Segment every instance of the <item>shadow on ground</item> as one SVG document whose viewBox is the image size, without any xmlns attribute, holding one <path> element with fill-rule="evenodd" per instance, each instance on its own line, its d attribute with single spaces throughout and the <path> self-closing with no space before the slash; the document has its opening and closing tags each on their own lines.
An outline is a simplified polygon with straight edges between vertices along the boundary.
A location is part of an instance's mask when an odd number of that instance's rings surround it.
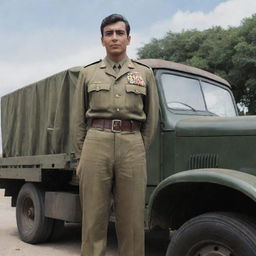
<svg viewBox="0 0 256 256">
<path fill-rule="evenodd" d="M 169 240 L 168 238 L 168 234 L 166 231 L 158 230 L 156 231 L 152 231 L 150 232 L 146 231 L 145 236 L 145 246 L 146 256 L 164 256 L 167 249 L 168 244 Z M 79 247 L 80 246 L 81 240 L 81 228 L 80 224 L 65 224 L 65 228 L 55 243 L 61 243 L 66 242 L 71 243 L 69 242 L 79 243 Z M 108 250 L 113 251 L 117 251 L 117 240 L 115 230 L 114 223 L 110 223 L 108 233 Z"/>
</svg>

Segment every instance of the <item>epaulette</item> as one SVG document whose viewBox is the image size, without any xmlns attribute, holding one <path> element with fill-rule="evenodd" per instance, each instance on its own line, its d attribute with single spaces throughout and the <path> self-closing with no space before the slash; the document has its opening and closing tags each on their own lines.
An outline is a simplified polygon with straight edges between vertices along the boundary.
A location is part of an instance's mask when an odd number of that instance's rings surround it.
<svg viewBox="0 0 256 256">
<path fill-rule="evenodd" d="M 89 64 L 83 67 L 84 68 L 85 68 L 92 65 L 96 64 L 102 61 L 101 59 L 97 61 Z"/>
<path fill-rule="evenodd" d="M 151 67 L 143 63 L 142 61 L 131 59 L 132 61 L 136 63 L 146 67 L 150 69 L 151 69 Z"/>
</svg>

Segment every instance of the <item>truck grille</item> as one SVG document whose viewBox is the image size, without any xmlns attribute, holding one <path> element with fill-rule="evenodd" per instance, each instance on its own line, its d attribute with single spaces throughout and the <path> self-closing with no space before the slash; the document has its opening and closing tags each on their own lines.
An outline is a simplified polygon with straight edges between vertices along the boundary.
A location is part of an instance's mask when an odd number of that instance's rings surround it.
<svg viewBox="0 0 256 256">
<path fill-rule="evenodd" d="M 203 153 L 201 154 L 194 154 L 190 156 L 189 163 L 189 169 L 207 168 L 217 168 L 218 166 L 218 155 L 214 154 L 207 154 Z"/>
</svg>

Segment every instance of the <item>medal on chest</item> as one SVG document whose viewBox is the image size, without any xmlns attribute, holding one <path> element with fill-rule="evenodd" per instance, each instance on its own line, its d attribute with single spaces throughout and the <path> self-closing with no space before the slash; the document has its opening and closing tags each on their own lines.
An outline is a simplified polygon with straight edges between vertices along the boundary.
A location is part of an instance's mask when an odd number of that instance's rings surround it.
<svg viewBox="0 0 256 256">
<path fill-rule="evenodd" d="M 142 86 L 144 87 L 146 85 L 142 77 L 139 73 L 140 72 L 129 72 L 127 75 L 128 83 L 130 84 L 139 85 L 137 86 Z"/>
</svg>

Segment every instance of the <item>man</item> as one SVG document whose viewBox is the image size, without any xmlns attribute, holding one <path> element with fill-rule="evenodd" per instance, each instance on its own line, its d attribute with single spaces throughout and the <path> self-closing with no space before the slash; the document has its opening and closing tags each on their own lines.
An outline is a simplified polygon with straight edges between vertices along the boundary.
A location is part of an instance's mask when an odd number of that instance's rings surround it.
<svg viewBox="0 0 256 256">
<path fill-rule="evenodd" d="M 128 58 L 126 54 L 126 49 L 131 40 L 129 23 L 122 15 L 114 14 L 105 18 L 101 23 L 102 44 L 106 50 L 106 57 L 102 60 L 87 66 L 80 73 L 77 88 L 74 98 L 74 145 L 79 164 L 77 168 L 77 175 L 79 176 L 80 194 L 82 209 L 82 256 L 100 256 L 105 255 L 108 222 L 111 203 L 113 197 L 116 220 L 116 227 L 119 256 L 144 256 L 144 211 L 146 180 L 146 169 L 145 148 L 147 149 L 151 141 L 157 124 L 158 114 L 158 98 L 152 70 L 146 66 Z"/>
</svg>

